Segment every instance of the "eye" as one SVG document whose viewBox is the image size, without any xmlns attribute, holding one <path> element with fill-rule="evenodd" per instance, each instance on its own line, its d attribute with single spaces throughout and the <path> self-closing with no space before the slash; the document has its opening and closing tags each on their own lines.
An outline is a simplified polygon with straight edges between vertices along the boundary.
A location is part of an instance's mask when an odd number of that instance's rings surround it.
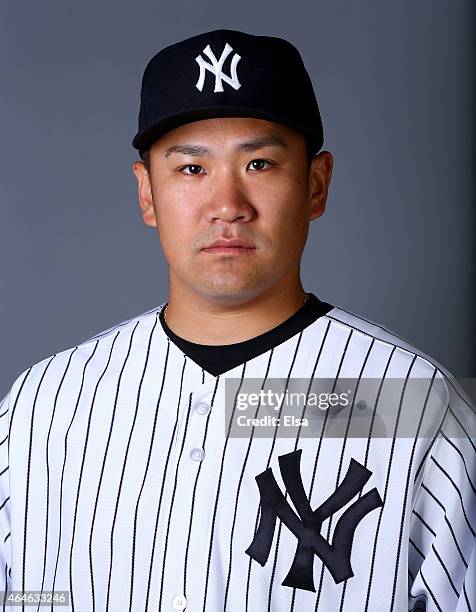
<svg viewBox="0 0 476 612">
<path fill-rule="evenodd" d="M 273 163 L 267 160 L 263 159 L 255 159 L 250 162 L 250 165 L 253 165 L 253 169 L 256 170 L 260 170 L 264 169 L 262 164 L 267 164 L 271 166 L 273 165 Z"/>
<path fill-rule="evenodd" d="M 185 174 L 199 175 L 200 173 L 200 169 L 203 169 L 203 167 L 199 165 L 192 164 L 188 164 L 180 168 L 179 170 Z M 190 168 L 190 172 L 183 172 L 186 168 Z"/>
</svg>

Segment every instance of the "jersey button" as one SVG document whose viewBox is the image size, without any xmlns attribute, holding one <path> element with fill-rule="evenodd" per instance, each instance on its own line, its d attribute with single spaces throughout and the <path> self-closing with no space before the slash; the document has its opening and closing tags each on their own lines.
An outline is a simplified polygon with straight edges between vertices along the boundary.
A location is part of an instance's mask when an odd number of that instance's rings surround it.
<svg viewBox="0 0 476 612">
<path fill-rule="evenodd" d="M 210 406 L 208 403 L 204 402 L 199 402 L 196 406 L 195 411 L 196 409 L 196 412 L 202 415 L 207 415 L 210 410 Z"/>
<path fill-rule="evenodd" d="M 187 602 L 187 601 L 184 595 L 179 594 L 175 596 L 172 602 L 172 603 L 174 610 L 184 610 L 186 606 Z"/>
<path fill-rule="evenodd" d="M 203 449 L 199 448 L 195 448 L 191 450 L 190 454 L 191 458 L 195 461 L 202 461 L 205 456 L 205 453 Z"/>
</svg>

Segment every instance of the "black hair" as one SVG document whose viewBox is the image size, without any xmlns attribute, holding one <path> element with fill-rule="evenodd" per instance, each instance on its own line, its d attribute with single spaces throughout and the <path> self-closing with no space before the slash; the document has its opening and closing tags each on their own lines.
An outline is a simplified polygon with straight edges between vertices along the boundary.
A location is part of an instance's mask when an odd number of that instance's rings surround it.
<svg viewBox="0 0 476 612">
<path fill-rule="evenodd" d="M 146 150 L 141 150 L 140 149 L 139 154 L 148 172 L 150 173 L 150 153 L 149 149 Z"/>
</svg>

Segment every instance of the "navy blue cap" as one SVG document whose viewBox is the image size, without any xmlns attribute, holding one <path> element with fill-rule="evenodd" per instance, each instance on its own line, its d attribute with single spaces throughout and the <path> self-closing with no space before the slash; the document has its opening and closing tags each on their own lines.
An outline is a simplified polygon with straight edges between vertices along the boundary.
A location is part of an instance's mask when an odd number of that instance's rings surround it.
<svg viewBox="0 0 476 612">
<path fill-rule="evenodd" d="M 289 41 L 276 37 L 254 35 L 235 30 L 221 29 L 197 35 L 166 47 L 153 56 L 146 66 L 142 80 L 140 108 L 137 133 L 132 142 L 132 146 L 140 151 L 146 150 L 161 136 L 170 130 L 192 121 L 220 117 L 252 117 L 283 123 L 296 129 L 305 135 L 315 155 L 323 145 L 323 132 L 320 114 L 312 83 L 299 52 Z"/>
</svg>

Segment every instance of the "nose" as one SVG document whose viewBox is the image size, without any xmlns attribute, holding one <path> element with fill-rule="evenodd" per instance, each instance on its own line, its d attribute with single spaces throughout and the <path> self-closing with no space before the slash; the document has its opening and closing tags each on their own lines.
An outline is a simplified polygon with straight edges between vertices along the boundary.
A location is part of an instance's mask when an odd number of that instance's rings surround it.
<svg viewBox="0 0 476 612">
<path fill-rule="evenodd" d="M 245 186 L 240 178 L 230 170 L 215 173 L 210 192 L 207 213 L 208 220 L 213 223 L 217 221 L 234 222 L 246 222 L 252 219 L 255 212 Z"/>
</svg>

